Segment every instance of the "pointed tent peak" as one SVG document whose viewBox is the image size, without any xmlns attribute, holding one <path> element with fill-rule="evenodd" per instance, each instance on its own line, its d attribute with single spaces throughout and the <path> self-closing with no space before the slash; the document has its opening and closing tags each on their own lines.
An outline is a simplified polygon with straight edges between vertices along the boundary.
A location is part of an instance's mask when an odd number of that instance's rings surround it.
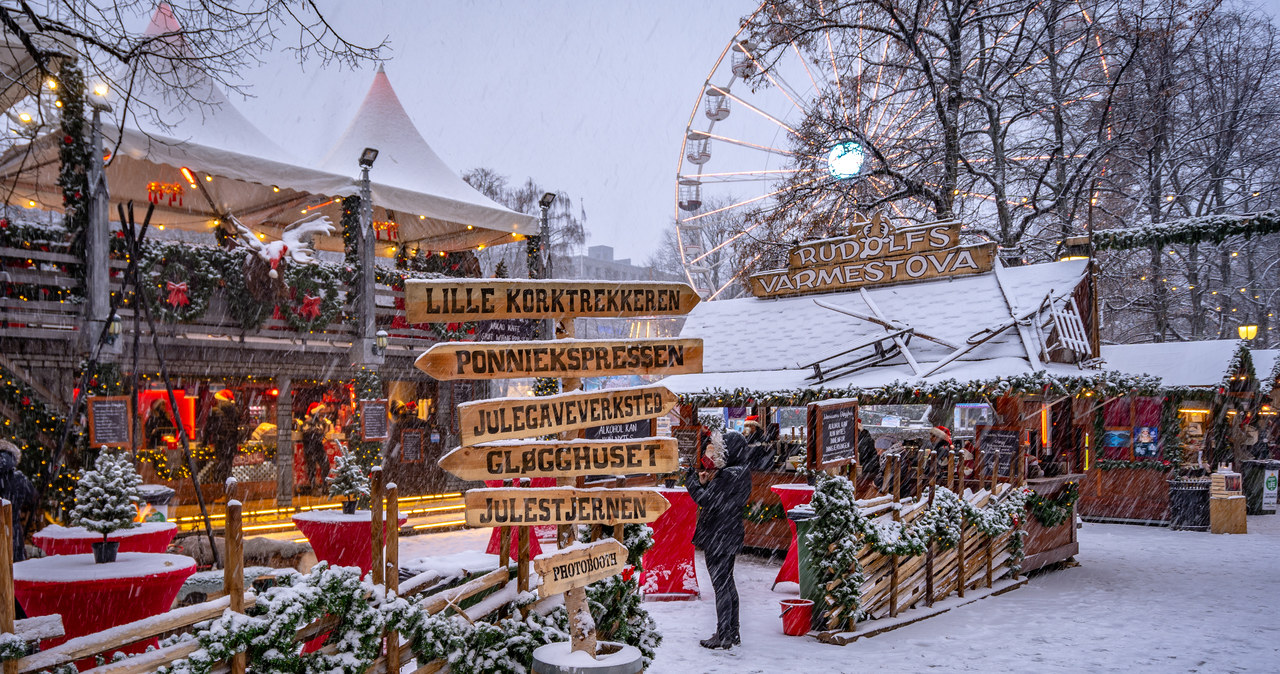
<svg viewBox="0 0 1280 674">
<path fill-rule="evenodd" d="M 182 31 L 182 27 L 174 15 L 171 6 L 166 2 L 162 2 L 157 7 L 145 31 L 145 35 L 150 36 L 154 36 L 169 33 L 177 33 Z"/>
<path fill-rule="evenodd" d="M 377 70 L 378 75 L 379 74 L 385 74 L 385 65 L 381 63 L 379 63 Z"/>
<path fill-rule="evenodd" d="M 442 197 L 466 204 L 500 210 L 512 215 L 516 215 L 481 194 L 460 178 L 435 152 L 417 129 L 395 91 L 384 68 L 380 65 L 365 97 L 350 124 L 320 164 L 321 170 L 348 176 L 356 170 L 357 160 L 364 148 L 379 149 L 378 159 L 372 170 L 373 182 Z M 525 217 L 517 216 L 517 222 Z"/>
</svg>

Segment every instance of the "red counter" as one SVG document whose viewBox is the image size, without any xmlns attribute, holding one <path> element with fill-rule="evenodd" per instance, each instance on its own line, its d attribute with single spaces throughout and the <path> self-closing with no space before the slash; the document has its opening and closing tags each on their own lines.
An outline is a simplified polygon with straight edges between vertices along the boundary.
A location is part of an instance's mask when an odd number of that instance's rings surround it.
<svg viewBox="0 0 1280 674">
<path fill-rule="evenodd" d="M 778 484 L 770 487 L 771 491 L 777 494 L 786 512 L 797 506 L 808 504 L 814 492 L 814 487 L 806 484 Z M 798 550 L 796 538 L 796 527 L 794 522 L 788 519 L 791 533 L 791 541 L 782 566 L 775 578 L 774 585 L 780 582 L 799 582 L 798 573 Z"/>
<path fill-rule="evenodd" d="M 685 488 L 655 488 L 670 503 L 670 507 L 650 525 L 653 530 L 654 543 L 652 548 L 643 555 L 640 588 L 647 599 L 693 598 L 699 594 L 694 563 L 694 547 L 692 540 L 696 525 L 697 507 Z"/>
<path fill-rule="evenodd" d="M 196 569 L 195 559 L 179 555 L 120 552 L 115 563 L 95 564 L 92 555 L 61 555 L 23 561 L 14 565 L 14 591 L 18 601 L 29 616 L 62 615 L 65 637 L 43 641 L 41 647 L 47 649 L 70 639 L 167 612 L 184 582 Z M 157 644 L 157 639 L 148 639 L 118 650 L 128 653 L 142 653 L 148 646 Z M 81 670 L 92 668 L 95 660 L 88 658 L 76 663 Z"/>
<path fill-rule="evenodd" d="M 364 574 L 370 571 L 372 563 L 372 512 L 364 509 L 351 515 L 346 515 L 337 510 L 306 511 L 293 515 L 292 519 L 301 532 L 306 536 L 319 560 L 328 562 L 334 566 L 358 566 Z M 407 521 L 407 516 L 401 514 L 398 525 L 403 526 Z"/>
<path fill-rule="evenodd" d="M 177 525 L 170 522 L 146 522 L 135 528 L 113 532 L 106 540 L 120 542 L 119 553 L 132 552 L 161 553 L 166 552 L 177 531 Z M 102 535 L 79 527 L 64 527 L 57 525 L 50 525 L 33 536 L 35 545 L 47 555 L 59 555 L 92 554 L 91 543 L 102 541 Z"/>
</svg>

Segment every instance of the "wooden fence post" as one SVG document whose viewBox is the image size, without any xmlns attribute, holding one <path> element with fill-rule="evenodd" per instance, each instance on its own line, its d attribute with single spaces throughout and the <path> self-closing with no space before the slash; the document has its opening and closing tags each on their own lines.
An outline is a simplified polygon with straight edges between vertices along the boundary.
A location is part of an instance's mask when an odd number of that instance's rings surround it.
<svg viewBox="0 0 1280 674">
<path fill-rule="evenodd" d="M 926 569 L 926 605 L 932 607 L 935 590 L 934 586 L 935 576 L 934 578 L 935 545 L 932 536 L 927 545 L 925 565 Z M 932 508 L 934 503 L 937 484 L 937 476 L 939 465 L 937 451 L 930 451 L 928 459 L 930 470 L 928 498 L 928 508 Z"/>
<path fill-rule="evenodd" d="M 224 586 L 229 598 L 229 607 L 232 612 L 243 614 L 245 609 L 244 603 L 245 584 L 242 517 L 242 504 L 234 498 L 233 488 L 228 490 L 228 499 L 226 507 L 224 535 L 225 548 L 224 571 Z M 247 655 L 243 650 L 233 655 L 229 663 L 231 674 L 244 674 L 246 670 Z"/>
<path fill-rule="evenodd" d="M 890 571 L 889 617 L 896 617 L 897 613 L 898 605 L 899 567 L 899 557 L 891 554 L 889 558 Z M 896 522 L 901 522 L 901 515 L 898 509 L 894 508 L 892 512 L 892 520 Z M 899 459 L 899 468 L 901 463 Z"/>
<path fill-rule="evenodd" d="M 372 539 L 371 562 L 372 582 L 376 585 L 384 584 L 384 524 L 383 520 L 384 494 L 384 479 L 382 468 L 378 466 L 373 468 L 371 484 L 371 519 Z"/>
<path fill-rule="evenodd" d="M 2 500 L 0 504 L 0 562 L 0 632 L 12 634 L 15 630 L 15 605 L 13 563 L 13 512 L 12 504 L 7 500 Z M 17 659 L 4 662 L 3 669 L 4 674 L 14 674 L 18 672 Z"/>
<path fill-rule="evenodd" d="M 386 575 L 385 579 L 387 594 L 398 593 L 399 568 L 398 557 L 398 536 L 399 532 L 398 515 L 398 487 L 393 482 L 386 487 L 386 520 L 389 524 L 387 532 L 385 565 L 386 569 Z M 387 672 L 398 673 L 401 668 L 399 634 L 395 630 L 388 632 L 386 642 Z"/>
</svg>

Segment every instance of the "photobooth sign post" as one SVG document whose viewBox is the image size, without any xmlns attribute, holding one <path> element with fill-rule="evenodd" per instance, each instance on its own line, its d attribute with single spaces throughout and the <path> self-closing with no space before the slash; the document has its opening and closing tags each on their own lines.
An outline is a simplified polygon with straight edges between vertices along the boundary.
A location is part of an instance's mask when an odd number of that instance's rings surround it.
<svg viewBox="0 0 1280 674">
<path fill-rule="evenodd" d="M 537 397 L 505 397 L 459 404 L 461 446 L 440 458 L 438 465 L 463 480 L 517 480 L 536 477 L 555 477 L 557 487 L 471 489 L 464 494 L 466 523 L 473 527 L 518 527 L 518 591 L 529 590 L 530 527 L 559 525 L 559 550 L 542 554 L 533 564 L 542 578 L 541 597 L 563 593 L 570 617 L 571 649 L 596 657 L 596 636 L 585 593 L 585 586 L 623 571 L 628 553 L 621 543 L 623 524 L 653 522 L 670 506 L 657 490 L 642 488 L 580 488 L 583 476 L 673 472 L 680 466 L 675 438 L 655 437 L 581 439 L 585 430 L 608 425 L 634 424 L 653 429 L 652 420 L 673 410 L 678 398 L 662 385 L 580 392 L 580 377 L 690 373 L 702 372 L 702 341 L 698 339 L 574 340 L 574 317 L 632 317 L 684 315 L 700 301 L 695 291 L 685 284 L 635 282 L 453 279 L 407 281 L 405 306 L 412 322 L 471 320 L 556 319 L 556 340 L 436 344 L 417 358 L 416 367 L 440 380 L 554 377 L 561 379 L 561 393 Z M 572 545 L 571 529 L 580 524 L 613 526 L 614 538 Z M 507 536 L 499 533 L 505 554 Z"/>
</svg>

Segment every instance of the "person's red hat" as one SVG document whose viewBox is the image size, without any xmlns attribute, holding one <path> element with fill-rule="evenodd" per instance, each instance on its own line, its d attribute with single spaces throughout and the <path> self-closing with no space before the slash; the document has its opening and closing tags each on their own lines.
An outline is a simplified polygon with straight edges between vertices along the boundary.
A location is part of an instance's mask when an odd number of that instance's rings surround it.
<svg viewBox="0 0 1280 674">
<path fill-rule="evenodd" d="M 756 415 L 750 415 L 745 418 L 745 421 L 754 421 L 758 422 L 760 416 Z"/>
<path fill-rule="evenodd" d="M 235 400 L 234 393 L 230 389 L 224 388 L 216 393 L 215 396 L 216 399 L 234 402 Z"/>
<path fill-rule="evenodd" d="M 311 415 L 318 409 L 323 407 L 322 403 L 317 402 L 313 402 L 308 406 L 307 411 L 307 415 Z"/>
</svg>

